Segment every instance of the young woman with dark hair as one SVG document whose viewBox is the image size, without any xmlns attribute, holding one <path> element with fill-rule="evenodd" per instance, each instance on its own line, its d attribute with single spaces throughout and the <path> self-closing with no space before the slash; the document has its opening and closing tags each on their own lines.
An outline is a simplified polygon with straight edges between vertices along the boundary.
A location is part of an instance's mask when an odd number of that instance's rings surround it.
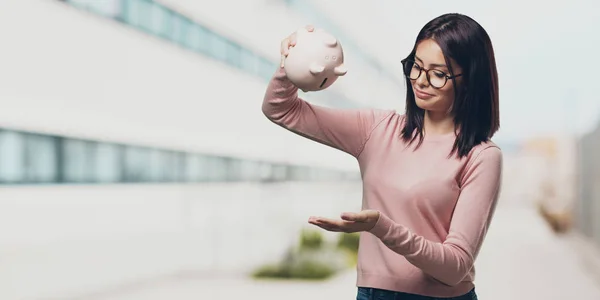
<svg viewBox="0 0 600 300">
<path fill-rule="evenodd" d="M 309 222 L 326 230 L 340 232 L 361 232 L 357 272 L 358 300 L 375 299 L 476 299 L 473 266 L 492 220 L 500 190 L 502 169 L 502 152 L 490 139 L 499 128 L 498 81 L 493 48 L 488 34 L 479 24 L 468 16 L 454 13 L 440 16 L 427 23 L 418 34 L 413 50 L 402 62 L 407 85 L 406 112 L 399 115 L 396 111 L 369 109 L 343 110 L 316 106 L 299 98 L 296 87 L 287 79 L 284 69 L 279 68 L 269 84 L 262 106 L 264 114 L 273 122 L 297 134 L 348 153 L 357 159 L 363 179 L 363 211 L 342 213 L 340 219 L 310 217 Z M 295 37 L 293 33 L 281 43 L 282 65 L 289 48 L 295 46 Z"/>
</svg>

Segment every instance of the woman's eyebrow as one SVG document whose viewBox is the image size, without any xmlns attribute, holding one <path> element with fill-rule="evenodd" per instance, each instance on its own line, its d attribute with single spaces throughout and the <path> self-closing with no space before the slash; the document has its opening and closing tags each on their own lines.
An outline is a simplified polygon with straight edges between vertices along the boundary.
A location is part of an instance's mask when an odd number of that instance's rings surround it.
<svg viewBox="0 0 600 300">
<path fill-rule="evenodd" d="M 441 67 L 446 68 L 448 67 L 444 64 L 431 64 L 431 66 L 437 67 Z M 422 63 L 424 62 L 420 59 L 420 58 L 415 55 L 415 58 Z"/>
</svg>

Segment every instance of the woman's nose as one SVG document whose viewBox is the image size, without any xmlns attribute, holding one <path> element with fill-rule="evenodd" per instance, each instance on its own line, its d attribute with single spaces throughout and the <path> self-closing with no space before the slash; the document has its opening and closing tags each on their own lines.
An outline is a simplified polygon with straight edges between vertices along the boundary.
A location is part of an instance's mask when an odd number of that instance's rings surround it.
<svg viewBox="0 0 600 300">
<path fill-rule="evenodd" d="M 429 84 L 427 77 L 427 73 L 423 71 L 422 71 L 420 76 L 418 77 L 416 81 L 417 85 L 421 86 L 422 87 L 427 87 Z"/>
</svg>

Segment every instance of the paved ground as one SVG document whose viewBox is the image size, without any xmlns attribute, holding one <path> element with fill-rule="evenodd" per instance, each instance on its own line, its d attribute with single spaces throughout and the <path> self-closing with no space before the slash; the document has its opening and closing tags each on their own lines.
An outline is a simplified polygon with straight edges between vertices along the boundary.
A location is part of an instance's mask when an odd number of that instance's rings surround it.
<svg viewBox="0 0 600 300">
<path fill-rule="evenodd" d="M 600 299 L 600 281 L 596 281 L 586 268 L 579 252 L 575 252 L 572 242 L 568 239 L 555 237 L 548 229 L 533 208 L 509 203 L 498 208 L 497 216 L 481 254 L 477 262 L 477 289 L 480 299 L 489 300 L 525 300 L 538 299 L 549 300 L 558 299 L 596 300 Z M 141 287 L 92 298 L 96 300 L 143 300 L 174 299 L 178 300 L 197 299 L 225 300 L 244 299 L 278 300 L 335 299 L 354 299 L 356 290 L 354 286 L 355 274 L 350 272 L 323 283 L 275 281 L 255 281 L 244 278 L 184 278 L 177 280 L 168 280 Z"/>
</svg>

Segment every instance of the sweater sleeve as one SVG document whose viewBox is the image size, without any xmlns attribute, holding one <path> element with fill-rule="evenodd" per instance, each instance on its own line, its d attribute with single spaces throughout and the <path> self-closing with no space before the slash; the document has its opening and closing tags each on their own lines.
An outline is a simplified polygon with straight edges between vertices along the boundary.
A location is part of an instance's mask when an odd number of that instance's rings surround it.
<svg viewBox="0 0 600 300">
<path fill-rule="evenodd" d="M 502 157 L 501 150 L 495 146 L 490 146 L 480 151 L 471 164 L 466 167 L 463 177 L 461 192 L 454 211 L 448 234 L 444 242 L 440 243 L 430 241 L 412 232 L 406 227 L 395 222 L 385 215 L 381 214 L 375 226 L 370 232 L 379 238 L 390 249 L 402 255 L 411 263 L 442 283 L 452 286 L 459 284 L 469 273 L 478 254 L 494 213 L 500 189 L 502 168 Z"/>
<path fill-rule="evenodd" d="M 298 97 L 298 89 L 288 79 L 283 68 L 279 68 L 270 81 L 263 100 L 262 111 L 269 120 L 292 132 L 312 140 L 345 152 L 355 157 L 359 156 L 365 143 L 374 127 L 386 117 L 396 112 L 392 110 L 388 111 L 371 109 L 336 109 L 313 105 Z"/>
</svg>

